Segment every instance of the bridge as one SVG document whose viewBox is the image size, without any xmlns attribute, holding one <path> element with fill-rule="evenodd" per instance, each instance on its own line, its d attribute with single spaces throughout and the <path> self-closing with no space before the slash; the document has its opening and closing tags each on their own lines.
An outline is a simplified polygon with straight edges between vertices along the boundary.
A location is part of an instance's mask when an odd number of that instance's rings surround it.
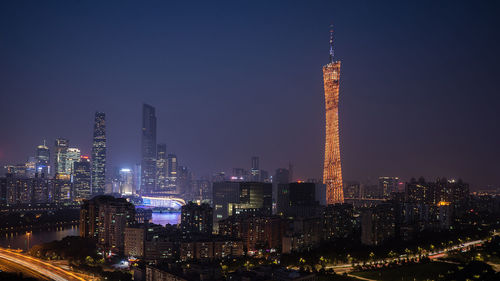
<svg viewBox="0 0 500 281">
<path fill-rule="evenodd" d="M 173 196 L 142 196 L 143 202 L 143 206 L 150 207 L 156 207 L 169 208 L 174 209 L 179 211 L 182 206 L 186 205 L 186 203 L 184 199 Z"/>
</svg>

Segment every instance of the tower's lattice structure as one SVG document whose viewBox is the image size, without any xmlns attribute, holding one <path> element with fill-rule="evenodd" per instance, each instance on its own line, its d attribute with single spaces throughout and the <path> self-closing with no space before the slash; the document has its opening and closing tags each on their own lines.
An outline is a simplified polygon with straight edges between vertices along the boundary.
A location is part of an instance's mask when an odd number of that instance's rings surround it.
<svg viewBox="0 0 500 281">
<path fill-rule="evenodd" d="M 323 66 L 323 73 L 325 97 L 326 119 L 326 128 L 325 151 L 324 163 L 323 182 L 326 186 L 326 198 L 327 204 L 344 203 L 340 153 L 339 132 L 339 117 L 338 113 L 339 97 L 340 67 L 340 61 L 334 61 L 333 42 L 333 29 L 331 26 L 330 33 L 330 61 L 327 65 Z"/>
</svg>

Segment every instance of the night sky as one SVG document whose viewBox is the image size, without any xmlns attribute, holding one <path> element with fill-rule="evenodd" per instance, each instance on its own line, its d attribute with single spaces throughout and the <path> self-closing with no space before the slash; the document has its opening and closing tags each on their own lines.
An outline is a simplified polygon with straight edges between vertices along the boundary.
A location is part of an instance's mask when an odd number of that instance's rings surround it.
<svg viewBox="0 0 500 281">
<path fill-rule="evenodd" d="M 52 148 L 55 137 L 69 138 L 71 144 L 90 154 L 94 113 L 97 109 L 107 114 L 108 166 L 128 167 L 140 161 L 140 132 L 142 102 L 156 106 L 158 125 L 158 143 L 166 143 L 168 151 L 176 153 L 181 164 L 189 166 L 197 177 L 223 170 L 230 173 L 233 167 L 249 168 L 251 155 L 260 156 L 261 166 L 272 174 L 276 168 L 287 167 L 289 160 L 295 165 L 295 179 L 322 178 L 324 127 L 324 102 L 321 66 L 328 62 L 329 24 L 335 24 L 335 57 L 342 61 L 340 94 L 341 150 L 344 180 L 375 180 L 378 176 L 425 177 L 431 180 L 438 176 L 461 177 L 474 188 L 500 184 L 500 3 L 495 1 L 315 1 L 0 1 L 0 165 L 21 163 L 34 153 L 35 147 L 46 138 Z"/>
</svg>

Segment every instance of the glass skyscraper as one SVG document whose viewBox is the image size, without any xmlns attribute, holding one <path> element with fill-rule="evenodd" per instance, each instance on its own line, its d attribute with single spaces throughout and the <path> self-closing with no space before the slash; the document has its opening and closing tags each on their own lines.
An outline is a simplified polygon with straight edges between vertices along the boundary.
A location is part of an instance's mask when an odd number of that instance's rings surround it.
<svg viewBox="0 0 500 281">
<path fill-rule="evenodd" d="M 55 140 L 55 164 L 54 162 L 55 175 L 57 176 L 66 174 L 66 170 L 67 152 L 69 142 L 67 139 L 59 138 Z"/>
<path fill-rule="evenodd" d="M 141 174 L 141 191 L 143 194 L 147 194 L 155 190 L 156 186 L 156 151 L 157 147 L 156 140 L 156 123 L 155 108 L 152 106 L 143 103 L 142 120 L 142 132 L 141 145 L 142 151 Z"/>
<path fill-rule="evenodd" d="M 50 151 L 48 147 L 47 147 L 45 142 L 41 145 L 37 146 L 35 160 L 36 158 L 36 171 L 39 175 L 44 174 L 46 178 L 47 177 L 49 176 L 50 171 L 50 167 L 49 163 L 50 159 Z"/>
<path fill-rule="evenodd" d="M 100 194 L 104 193 L 105 180 L 106 164 L 106 145 L 105 122 L 105 113 L 101 112 L 95 112 L 95 119 L 93 139 L 91 168 L 92 194 Z"/>
</svg>

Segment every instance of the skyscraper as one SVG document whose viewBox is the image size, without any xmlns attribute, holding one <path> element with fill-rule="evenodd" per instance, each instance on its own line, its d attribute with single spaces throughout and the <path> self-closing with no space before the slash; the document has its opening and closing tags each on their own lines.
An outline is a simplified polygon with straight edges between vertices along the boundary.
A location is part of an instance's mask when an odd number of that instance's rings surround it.
<svg viewBox="0 0 500 281">
<path fill-rule="evenodd" d="M 105 182 L 106 160 L 106 145 L 105 122 L 105 113 L 99 112 L 95 112 L 95 119 L 93 139 L 92 154 L 92 169 L 91 173 L 92 177 L 92 194 L 100 194 L 104 193 Z"/>
<path fill-rule="evenodd" d="M 87 156 L 81 156 L 80 161 L 73 163 L 73 182 L 75 193 L 75 199 L 79 200 L 86 199 L 90 198 L 91 194 L 91 175 L 90 162 Z"/>
<path fill-rule="evenodd" d="M 156 185 L 157 189 L 164 191 L 167 187 L 167 161 L 166 144 L 158 144 L 157 149 L 156 171 Z"/>
<path fill-rule="evenodd" d="M 178 166 L 177 159 L 176 155 L 172 154 L 168 154 L 167 159 L 167 170 L 168 186 L 168 190 L 170 191 L 174 191 L 176 190 L 178 174 L 177 169 L 178 171 Z"/>
<path fill-rule="evenodd" d="M 50 167 L 49 163 L 50 157 L 50 151 L 46 144 L 45 139 L 42 145 L 37 146 L 35 160 L 36 158 L 36 173 L 45 175 L 45 177 L 48 177 L 50 172 Z"/>
<path fill-rule="evenodd" d="M 81 151 L 77 148 L 71 148 L 71 147 L 67 149 L 66 166 L 65 172 L 69 175 L 74 174 L 74 163 L 79 161 L 81 156 Z"/>
<path fill-rule="evenodd" d="M 143 104 L 142 119 L 142 131 L 141 146 L 142 150 L 141 177 L 141 192 L 145 194 L 149 193 L 155 189 L 156 175 L 156 150 L 157 146 L 156 141 L 156 123 L 155 108 L 147 104 Z"/>
<path fill-rule="evenodd" d="M 55 140 L 55 164 L 54 162 L 55 175 L 57 176 L 66 174 L 66 169 L 67 151 L 69 142 L 67 139 L 59 138 Z"/>
<path fill-rule="evenodd" d="M 340 66 L 340 61 L 334 61 L 333 42 L 333 27 L 330 28 L 330 61 L 327 65 L 323 66 L 323 71 L 325 98 L 326 116 L 326 129 L 325 152 L 324 162 L 323 183 L 326 184 L 326 200 L 327 204 L 343 203 L 344 199 L 343 196 L 342 179 L 339 138 L 339 118 L 338 114 L 339 96 Z"/>
<path fill-rule="evenodd" d="M 255 156 L 254 155 L 251 159 L 251 172 L 250 170 L 251 176 L 251 180 L 257 182 L 261 180 L 260 177 L 259 161 L 259 157 Z"/>
</svg>

